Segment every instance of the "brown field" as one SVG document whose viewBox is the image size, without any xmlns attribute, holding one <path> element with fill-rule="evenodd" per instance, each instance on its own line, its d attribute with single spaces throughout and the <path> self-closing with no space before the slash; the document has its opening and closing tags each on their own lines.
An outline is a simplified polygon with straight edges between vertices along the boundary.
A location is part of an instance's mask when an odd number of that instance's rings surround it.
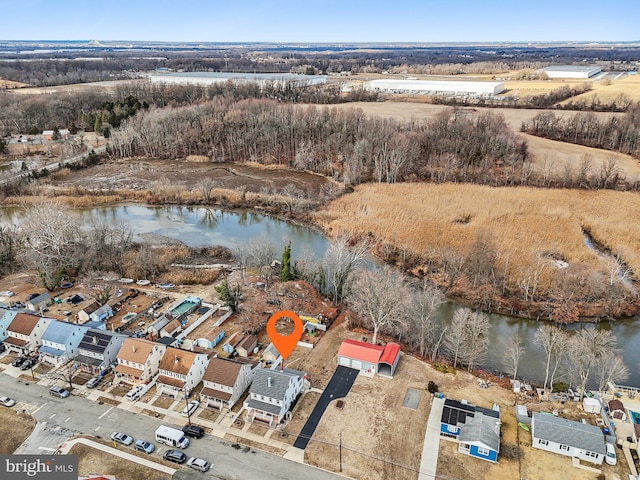
<svg viewBox="0 0 640 480">
<path fill-rule="evenodd" d="M 528 188 L 495 188 L 473 185 L 396 184 L 358 186 L 355 191 L 336 200 L 316 213 L 316 220 L 332 234 L 347 231 L 365 235 L 371 232 L 375 238 L 401 247 L 405 246 L 419 256 L 446 246 L 463 254 L 481 231 L 489 232 L 495 242 L 502 262 L 509 253 L 512 277 L 532 265 L 537 252 L 544 252 L 569 263 L 582 265 L 590 271 L 603 270 L 604 265 L 597 255 L 585 246 L 582 229 L 588 229 L 596 240 L 614 252 L 619 252 L 626 263 L 636 271 L 640 271 L 640 226 L 630 221 L 640 210 L 640 196 L 629 192 L 600 191 L 543 190 Z"/>
<path fill-rule="evenodd" d="M 0 407 L 0 436 L 3 440 L 0 443 L 0 454 L 6 455 L 11 454 L 18 448 L 31 433 L 35 425 L 34 419 L 30 416 L 16 413 L 19 404 L 11 408 Z"/>
<path fill-rule="evenodd" d="M 571 88 L 580 86 L 585 83 L 591 83 L 594 89 L 588 93 L 593 93 L 597 87 L 598 82 L 590 82 L 586 79 L 554 79 L 550 80 L 510 80 L 504 82 L 506 91 L 503 95 L 525 97 L 547 94 L 553 90 L 567 86 Z"/>
<path fill-rule="evenodd" d="M 84 475 L 99 474 L 114 475 L 118 478 L 130 480 L 171 480 L 171 475 L 163 473 L 159 471 L 125 459 L 105 453 L 83 444 L 75 444 L 68 453 L 79 455 L 78 475 Z M 135 451 L 127 452 L 136 455 Z M 170 464 L 166 462 L 159 462 L 168 465 Z"/>
<path fill-rule="evenodd" d="M 640 101 L 640 79 L 637 74 L 633 76 L 628 76 L 620 80 L 615 80 L 609 85 L 604 85 L 599 82 L 593 82 L 593 91 L 584 93 L 573 98 L 573 101 L 583 99 L 590 101 L 592 96 L 595 94 L 602 103 L 609 103 L 615 100 L 621 94 L 625 95 L 629 99 L 637 102 Z M 569 99 L 563 103 L 570 101 Z"/>
</svg>

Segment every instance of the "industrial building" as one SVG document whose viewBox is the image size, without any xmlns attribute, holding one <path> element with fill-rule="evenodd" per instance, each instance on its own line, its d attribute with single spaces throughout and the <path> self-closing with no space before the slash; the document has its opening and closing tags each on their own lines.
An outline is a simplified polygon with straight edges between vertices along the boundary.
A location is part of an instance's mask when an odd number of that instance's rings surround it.
<svg viewBox="0 0 640 480">
<path fill-rule="evenodd" d="M 464 81 L 451 81 L 441 80 L 435 81 L 417 80 L 382 79 L 368 81 L 364 83 L 364 89 L 372 91 L 403 94 L 457 95 L 470 96 L 486 96 L 495 95 L 501 93 L 505 90 L 504 83 L 494 82 Z"/>
<path fill-rule="evenodd" d="M 270 84 L 281 86 L 288 85 L 299 87 L 322 84 L 326 83 L 327 77 L 323 75 L 309 75 L 282 73 L 281 74 L 259 73 L 240 73 L 218 72 L 184 72 L 182 73 L 175 73 L 153 74 L 149 76 L 151 83 L 157 84 L 184 85 L 195 85 L 208 86 L 229 81 L 241 83 L 255 82 L 262 86 Z"/>
<path fill-rule="evenodd" d="M 545 73 L 549 79 L 558 78 L 572 78 L 585 79 L 593 77 L 601 73 L 601 67 L 595 66 L 560 65 L 562 66 L 550 66 L 537 70 Z"/>
</svg>

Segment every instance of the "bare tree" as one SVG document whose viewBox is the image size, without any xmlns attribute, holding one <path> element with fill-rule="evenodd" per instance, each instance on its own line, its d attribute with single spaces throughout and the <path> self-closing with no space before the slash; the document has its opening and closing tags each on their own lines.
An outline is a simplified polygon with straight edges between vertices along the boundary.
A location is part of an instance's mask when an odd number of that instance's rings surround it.
<svg viewBox="0 0 640 480">
<path fill-rule="evenodd" d="M 408 307 L 409 318 L 411 322 L 411 338 L 418 348 L 420 355 L 424 357 L 429 349 L 436 343 L 435 335 L 436 329 L 435 315 L 438 309 L 444 302 L 445 298 L 442 292 L 436 287 L 423 280 L 422 284 L 416 289 L 412 291 L 411 300 Z"/>
<path fill-rule="evenodd" d="M 632 276 L 633 272 L 631 268 L 625 264 L 619 255 L 615 255 L 607 258 L 606 263 L 606 267 L 608 275 L 608 282 L 610 287 L 614 286 L 616 282 L 620 281 L 624 283 L 630 280 Z"/>
<path fill-rule="evenodd" d="M 456 367 L 459 359 L 464 355 L 464 351 L 466 344 L 467 336 L 463 326 L 467 322 L 467 318 L 471 313 L 470 309 L 460 308 L 454 314 L 452 320 L 451 325 L 443 339 L 443 345 L 449 355 L 452 356 L 453 363 L 453 367 Z"/>
<path fill-rule="evenodd" d="M 62 204 L 54 202 L 43 202 L 25 210 L 25 219 L 21 226 L 21 233 L 24 239 L 25 252 L 24 261 L 39 272 L 44 287 L 51 291 L 66 274 L 68 269 L 77 267 L 80 263 L 82 234 L 76 217 Z"/>
<path fill-rule="evenodd" d="M 616 347 L 617 341 L 610 331 L 600 331 L 593 328 L 584 328 L 570 337 L 568 344 L 569 371 L 571 378 L 578 382 L 580 389 L 580 401 L 583 398 L 586 386 L 590 379 L 592 374 L 600 360 L 609 352 L 617 352 Z"/>
<path fill-rule="evenodd" d="M 463 351 L 463 357 L 468 367 L 468 371 L 471 371 L 475 365 L 481 361 L 486 355 L 489 343 L 489 333 L 490 325 L 488 317 L 483 313 L 478 311 L 472 313 L 466 317 L 463 328 L 466 338 L 466 345 Z"/>
<path fill-rule="evenodd" d="M 372 343 L 376 343 L 378 334 L 381 330 L 391 326 L 402 316 L 405 303 L 408 297 L 408 292 L 401 275 L 396 272 L 390 267 L 386 266 L 381 268 L 365 269 L 359 270 L 347 297 L 347 301 L 354 311 L 371 322 L 373 329 Z"/>
<path fill-rule="evenodd" d="M 545 379 L 543 385 L 543 389 L 546 390 L 548 384 L 551 365 L 554 358 L 559 358 L 561 349 L 565 347 L 564 342 L 566 340 L 562 332 L 558 327 L 548 324 L 544 324 L 539 327 L 534 336 L 534 343 L 543 349 L 546 355 L 545 366 Z"/>
<path fill-rule="evenodd" d="M 251 240 L 248 245 L 248 262 L 250 266 L 256 268 L 268 288 L 270 284 L 272 267 L 271 265 L 276 258 L 275 244 L 266 236 L 262 235 Z"/>
<path fill-rule="evenodd" d="M 352 272 L 364 262 L 369 250 L 369 243 L 362 241 L 351 247 L 349 245 L 350 236 L 343 234 L 331 241 L 323 257 L 322 264 L 322 276 L 325 283 L 324 287 L 330 291 L 336 304 L 341 301 L 345 293 L 347 283 Z"/>
<path fill-rule="evenodd" d="M 202 195 L 203 203 L 209 204 L 211 197 L 211 190 L 217 185 L 217 181 L 212 178 L 207 176 L 203 176 L 198 180 L 197 185 L 198 189 Z"/>
<path fill-rule="evenodd" d="M 503 363 L 508 373 L 512 374 L 512 379 L 516 379 L 520 361 L 526 350 L 521 336 L 517 333 L 511 336 L 507 341 L 504 353 Z"/>
<path fill-rule="evenodd" d="M 598 376 L 598 390 L 601 392 L 605 391 L 609 382 L 616 383 L 622 382 L 628 379 L 630 374 L 628 367 L 626 366 L 622 357 L 611 351 L 607 351 L 599 360 L 596 366 L 596 372 Z"/>
</svg>

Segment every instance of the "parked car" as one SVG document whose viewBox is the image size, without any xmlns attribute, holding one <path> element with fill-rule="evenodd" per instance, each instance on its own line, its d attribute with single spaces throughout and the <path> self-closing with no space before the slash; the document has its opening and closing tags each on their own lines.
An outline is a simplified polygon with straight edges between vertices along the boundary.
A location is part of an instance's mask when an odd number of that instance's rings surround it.
<svg viewBox="0 0 640 480">
<path fill-rule="evenodd" d="M 6 351 L 6 347 L 3 342 L 0 342 L 0 353 L 4 352 Z"/>
<path fill-rule="evenodd" d="M 197 409 L 199 405 L 199 401 L 195 400 L 192 400 L 186 405 L 182 411 L 182 415 L 186 417 L 190 417 L 195 411 Z"/>
<path fill-rule="evenodd" d="M 49 394 L 61 398 L 65 398 L 69 396 L 70 392 L 64 388 L 63 388 L 59 386 L 52 386 L 49 390 Z"/>
<path fill-rule="evenodd" d="M 148 386 L 144 384 L 141 384 L 134 387 L 126 394 L 126 398 L 131 401 L 135 401 L 147 392 Z"/>
<path fill-rule="evenodd" d="M 27 294 L 26 301 L 29 301 L 39 296 L 41 294 L 35 292 L 28 295 Z"/>
<path fill-rule="evenodd" d="M 93 377 L 85 383 L 86 387 L 91 389 L 96 387 L 103 379 L 103 377 L 99 375 Z"/>
<path fill-rule="evenodd" d="M 200 458 L 192 457 L 187 461 L 187 466 L 188 466 L 193 469 L 202 472 L 207 472 L 210 468 L 211 465 L 205 460 Z"/>
<path fill-rule="evenodd" d="M 13 399 L 5 396 L 1 396 L 3 397 L 0 397 L 0 403 L 3 405 L 7 407 L 11 407 L 15 405 L 16 403 L 17 402 Z"/>
<path fill-rule="evenodd" d="M 38 363 L 37 359 L 33 358 L 34 357 L 29 357 L 20 365 L 20 369 L 24 371 L 25 370 L 27 370 L 31 368 Z"/>
<path fill-rule="evenodd" d="M 133 442 L 133 438 L 130 436 L 124 433 L 120 432 L 113 432 L 111 436 L 111 439 L 116 442 L 126 446 L 131 445 Z"/>
<path fill-rule="evenodd" d="M 12 297 L 14 294 L 15 293 L 9 290 L 3 290 L 5 291 L 0 291 L 0 297 Z"/>
<path fill-rule="evenodd" d="M 22 356 L 17 358 L 12 361 L 11 365 L 15 367 L 20 367 L 24 362 L 28 360 L 29 357 L 25 356 Z"/>
<path fill-rule="evenodd" d="M 182 429 L 183 433 L 187 436 L 195 438 L 201 438 L 205 433 L 204 429 L 202 427 L 195 425 L 185 425 Z"/>
<path fill-rule="evenodd" d="M 155 450 L 155 446 L 151 443 L 141 439 L 139 439 L 135 442 L 134 449 L 136 450 L 145 453 L 150 454 Z"/>
<path fill-rule="evenodd" d="M 187 456 L 183 452 L 176 450 L 168 450 L 163 454 L 163 459 L 169 461 L 176 463 L 181 464 L 185 463 L 187 460 Z"/>
<path fill-rule="evenodd" d="M 605 460 L 607 464 L 612 465 L 616 465 L 617 463 L 617 458 L 614 446 L 613 444 L 607 442 L 606 445 L 606 453 Z"/>
</svg>

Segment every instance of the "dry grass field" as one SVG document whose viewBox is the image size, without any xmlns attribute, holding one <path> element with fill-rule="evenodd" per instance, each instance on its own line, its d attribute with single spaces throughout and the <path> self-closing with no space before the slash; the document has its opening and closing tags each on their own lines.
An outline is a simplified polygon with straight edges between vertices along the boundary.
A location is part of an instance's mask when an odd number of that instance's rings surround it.
<svg viewBox="0 0 640 480">
<path fill-rule="evenodd" d="M 613 81 L 609 85 L 598 82 L 593 82 L 593 90 L 577 96 L 572 99 L 574 101 L 583 99 L 589 101 L 594 94 L 599 100 L 603 103 L 609 103 L 615 100 L 621 94 L 625 95 L 629 99 L 637 102 L 640 101 L 640 78 L 637 74 Z M 562 103 L 570 101 L 568 100 Z"/>
<path fill-rule="evenodd" d="M 31 433 L 36 424 L 32 417 L 16 413 L 18 406 L 12 408 L 0 407 L 0 438 L 2 438 L 2 442 L 0 442 L 0 454 L 6 455 L 11 454 L 18 448 Z M 12 359 L 14 357 L 9 357 L 5 356 L 4 358 Z"/>
<path fill-rule="evenodd" d="M 367 235 L 370 231 L 375 238 L 401 247 L 405 246 L 419 256 L 445 246 L 464 254 L 480 232 L 488 232 L 495 242 L 501 261 L 510 254 L 512 282 L 518 281 L 517 275 L 533 264 L 539 252 L 567 262 L 581 265 L 589 271 L 604 270 L 604 263 L 596 254 L 585 246 L 582 229 L 588 229 L 597 241 L 614 252 L 619 252 L 626 263 L 636 271 L 640 271 L 640 226 L 630 221 L 640 210 L 640 196 L 629 192 L 599 191 L 547 190 L 528 188 L 494 188 L 472 185 L 393 184 L 358 185 L 354 193 L 343 196 L 316 213 L 316 221 L 323 226 L 333 235 L 346 231 Z"/>
</svg>

